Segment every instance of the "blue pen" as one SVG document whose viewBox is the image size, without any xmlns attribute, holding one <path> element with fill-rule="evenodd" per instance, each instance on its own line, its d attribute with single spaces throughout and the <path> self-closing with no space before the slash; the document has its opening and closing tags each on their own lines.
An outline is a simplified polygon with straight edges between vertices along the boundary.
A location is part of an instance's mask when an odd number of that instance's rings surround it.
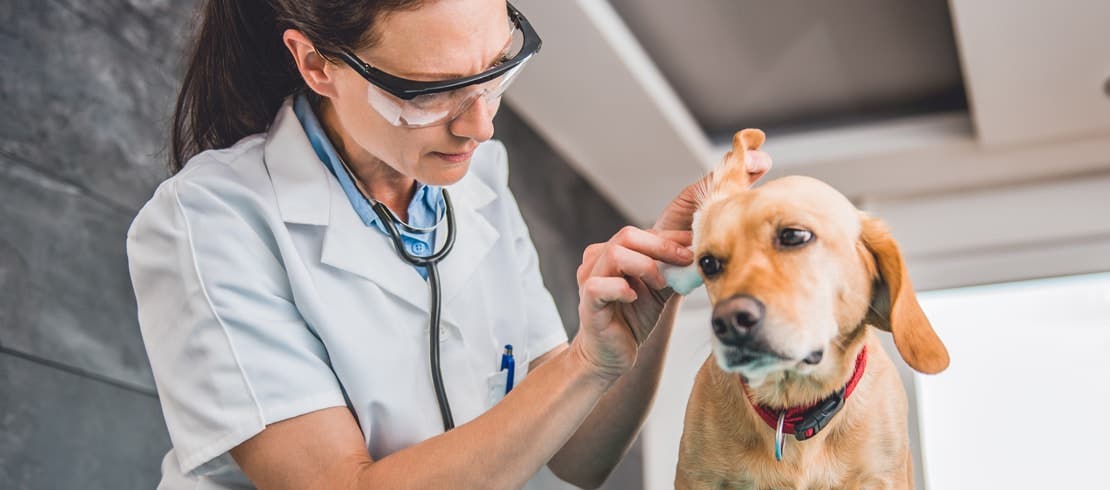
<svg viewBox="0 0 1110 490">
<path fill-rule="evenodd" d="M 505 345 L 505 350 L 501 357 L 501 365 L 500 370 L 508 370 L 506 384 L 505 394 L 507 395 L 513 388 L 515 372 L 515 362 L 512 351 L 512 345 L 510 344 Z"/>
</svg>

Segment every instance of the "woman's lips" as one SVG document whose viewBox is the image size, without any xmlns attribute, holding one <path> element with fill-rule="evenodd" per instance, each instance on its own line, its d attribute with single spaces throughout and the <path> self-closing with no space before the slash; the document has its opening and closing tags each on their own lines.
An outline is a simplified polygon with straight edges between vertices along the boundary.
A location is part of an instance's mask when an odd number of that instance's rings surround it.
<svg viewBox="0 0 1110 490">
<path fill-rule="evenodd" d="M 432 154 L 442 159 L 452 163 L 461 163 L 466 161 L 470 159 L 473 153 L 473 150 L 461 153 L 451 153 L 433 152 Z"/>
</svg>

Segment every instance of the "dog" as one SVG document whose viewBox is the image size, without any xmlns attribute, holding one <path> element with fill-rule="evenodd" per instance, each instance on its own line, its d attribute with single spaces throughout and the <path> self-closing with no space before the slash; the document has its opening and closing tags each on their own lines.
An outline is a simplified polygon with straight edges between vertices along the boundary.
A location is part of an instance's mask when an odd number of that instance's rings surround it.
<svg viewBox="0 0 1110 490">
<path fill-rule="evenodd" d="M 687 407 L 675 479 L 676 489 L 904 489 L 913 487 L 913 472 L 907 425 L 907 399 L 896 369 L 881 345 L 876 330 L 890 332 L 901 357 L 916 371 L 935 375 L 948 367 L 949 355 L 916 300 L 899 248 L 882 222 L 858 210 L 846 197 L 822 181 L 802 176 L 783 177 L 751 189 L 745 166 L 746 151 L 760 148 L 765 138 L 763 131 L 748 129 L 735 134 L 733 148 L 712 176 L 707 193 L 694 218 L 694 251 L 712 306 L 713 352 L 699 370 Z"/>
</svg>

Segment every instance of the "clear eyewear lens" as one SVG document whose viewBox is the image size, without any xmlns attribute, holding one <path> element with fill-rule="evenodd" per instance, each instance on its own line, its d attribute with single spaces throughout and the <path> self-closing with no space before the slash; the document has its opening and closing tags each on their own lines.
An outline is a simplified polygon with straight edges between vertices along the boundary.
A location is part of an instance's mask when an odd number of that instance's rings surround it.
<svg viewBox="0 0 1110 490">
<path fill-rule="evenodd" d="M 433 126 L 449 122 L 463 113 L 480 97 L 484 97 L 489 104 L 498 100 L 517 77 L 521 70 L 530 60 L 530 56 L 495 79 L 451 91 L 419 96 L 409 100 L 400 99 L 372 84 L 368 88 L 368 102 L 390 125 L 409 128 L 419 128 Z M 506 55 L 510 58 L 522 49 L 521 37 L 518 30 L 514 29 Z"/>
<path fill-rule="evenodd" d="M 419 96 L 409 100 L 400 99 L 371 84 L 368 89 L 369 104 L 390 124 L 398 127 L 417 128 L 439 125 L 451 121 L 467 110 L 480 97 L 484 97 L 488 103 L 497 101 L 517 77 L 529 60 L 525 60 L 495 79 L 482 83 L 447 92 Z"/>
</svg>

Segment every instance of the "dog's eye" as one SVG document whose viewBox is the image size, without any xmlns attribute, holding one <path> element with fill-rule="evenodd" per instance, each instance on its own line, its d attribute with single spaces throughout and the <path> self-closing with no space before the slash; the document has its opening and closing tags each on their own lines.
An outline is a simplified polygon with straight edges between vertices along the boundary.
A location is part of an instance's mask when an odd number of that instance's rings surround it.
<svg viewBox="0 0 1110 490">
<path fill-rule="evenodd" d="M 722 264 L 714 255 L 704 255 L 699 260 L 699 266 L 706 277 L 711 277 L 720 273 Z"/>
<path fill-rule="evenodd" d="M 787 248 L 797 247 L 805 244 L 809 242 L 813 239 L 813 233 L 807 230 L 796 228 L 784 228 L 779 232 L 778 241 L 781 246 Z"/>
</svg>

